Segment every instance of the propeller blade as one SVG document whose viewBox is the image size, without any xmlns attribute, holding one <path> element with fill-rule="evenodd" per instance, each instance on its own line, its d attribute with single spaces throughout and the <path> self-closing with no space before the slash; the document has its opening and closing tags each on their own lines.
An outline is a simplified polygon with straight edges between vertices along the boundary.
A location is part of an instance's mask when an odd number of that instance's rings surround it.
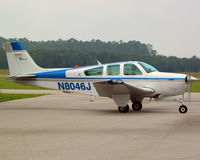
<svg viewBox="0 0 200 160">
<path fill-rule="evenodd" d="M 189 73 L 188 78 L 189 82 L 188 80 L 189 83 L 188 84 L 188 94 L 189 104 L 191 101 L 191 75 Z"/>
</svg>

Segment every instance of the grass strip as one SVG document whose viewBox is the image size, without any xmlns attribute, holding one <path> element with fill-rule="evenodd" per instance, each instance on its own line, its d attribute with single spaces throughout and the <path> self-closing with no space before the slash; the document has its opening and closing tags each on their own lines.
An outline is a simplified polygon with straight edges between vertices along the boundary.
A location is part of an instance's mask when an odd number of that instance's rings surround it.
<svg viewBox="0 0 200 160">
<path fill-rule="evenodd" d="M 7 69 L 0 69 L 0 75 L 9 75 L 9 70 Z"/>
<path fill-rule="evenodd" d="M 48 94 L 10 94 L 0 93 L 0 102 L 8 101 L 18 99 L 30 98 L 35 97 L 46 95 Z"/>
</svg>

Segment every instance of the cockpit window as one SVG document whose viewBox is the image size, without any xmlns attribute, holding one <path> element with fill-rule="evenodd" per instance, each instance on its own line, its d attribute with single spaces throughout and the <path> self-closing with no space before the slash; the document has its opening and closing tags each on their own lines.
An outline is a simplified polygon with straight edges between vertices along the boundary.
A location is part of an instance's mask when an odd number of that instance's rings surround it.
<svg viewBox="0 0 200 160">
<path fill-rule="evenodd" d="M 107 75 L 119 75 L 120 73 L 120 65 L 116 64 L 118 65 L 111 65 L 107 66 Z"/>
<path fill-rule="evenodd" d="M 142 75 L 142 73 L 136 65 L 132 64 L 124 64 L 124 75 Z"/>
<path fill-rule="evenodd" d="M 147 73 L 149 73 L 157 71 L 157 69 L 150 65 L 146 63 L 142 62 L 138 62 L 143 68 Z"/>
<path fill-rule="evenodd" d="M 98 68 L 94 68 L 84 71 L 84 72 L 86 76 L 92 76 L 103 75 L 103 67 L 96 67 Z"/>
</svg>

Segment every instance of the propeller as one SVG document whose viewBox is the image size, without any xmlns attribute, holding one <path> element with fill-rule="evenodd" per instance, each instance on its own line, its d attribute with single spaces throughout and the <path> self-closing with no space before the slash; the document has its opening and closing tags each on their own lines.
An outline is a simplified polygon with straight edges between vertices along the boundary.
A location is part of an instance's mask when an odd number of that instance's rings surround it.
<svg viewBox="0 0 200 160">
<path fill-rule="evenodd" d="M 194 81 L 200 80 L 194 77 L 190 75 L 192 74 L 189 74 L 187 75 L 185 80 L 188 85 L 187 87 L 188 89 L 188 95 L 189 103 L 191 103 L 191 83 L 196 82 Z"/>
</svg>

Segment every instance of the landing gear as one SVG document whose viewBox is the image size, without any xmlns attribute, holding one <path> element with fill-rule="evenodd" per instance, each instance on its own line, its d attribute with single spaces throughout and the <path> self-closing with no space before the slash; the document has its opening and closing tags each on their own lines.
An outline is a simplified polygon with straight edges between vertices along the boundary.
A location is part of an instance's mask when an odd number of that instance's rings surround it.
<svg viewBox="0 0 200 160">
<path fill-rule="evenodd" d="M 118 111 L 121 113 L 127 113 L 129 110 L 129 106 L 127 105 L 125 106 L 120 106 L 118 107 Z"/>
<path fill-rule="evenodd" d="M 134 111 L 140 111 L 142 108 L 142 103 L 138 101 L 134 101 L 132 105 L 133 112 Z"/>
<path fill-rule="evenodd" d="M 187 106 L 186 106 L 183 104 L 184 100 L 184 94 L 182 94 L 182 98 L 180 100 L 181 106 L 179 108 L 179 112 L 182 113 L 186 113 L 188 110 Z"/>
<path fill-rule="evenodd" d="M 182 113 L 186 113 L 188 110 L 187 106 L 183 105 L 182 104 L 179 108 L 179 112 Z"/>
</svg>

